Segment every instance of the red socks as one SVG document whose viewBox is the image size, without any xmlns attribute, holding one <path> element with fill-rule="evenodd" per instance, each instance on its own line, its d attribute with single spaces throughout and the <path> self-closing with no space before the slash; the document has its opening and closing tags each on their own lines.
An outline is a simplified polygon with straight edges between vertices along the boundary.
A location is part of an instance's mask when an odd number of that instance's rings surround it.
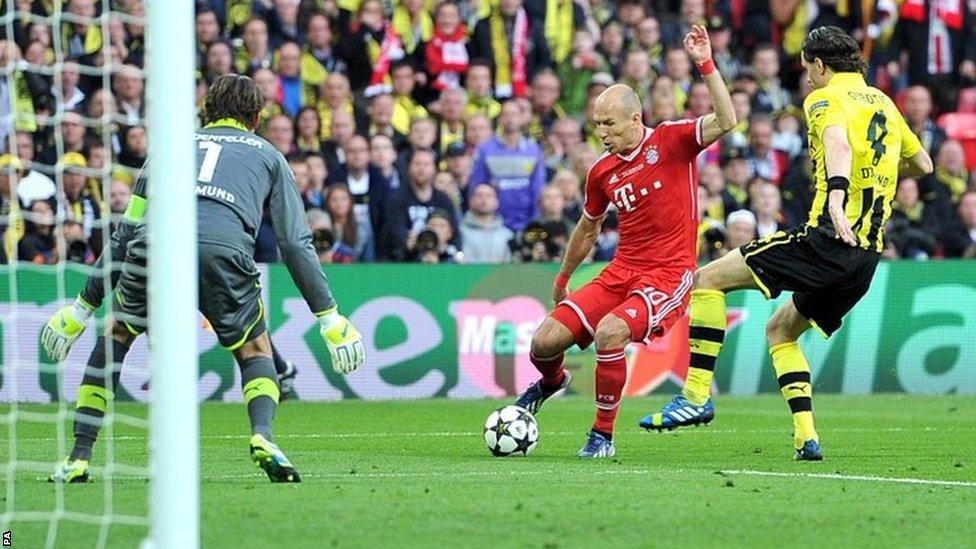
<svg viewBox="0 0 976 549">
<path fill-rule="evenodd" d="M 596 419 L 593 425 L 593 430 L 608 436 L 612 434 L 616 416 L 619 409 L 619 405 L 626 379 L 627 373 L 624 348 L 604 349 L 597 350 L 596 357 L 597 362 L 596 371 Z"/>
<path fill-rule="evenodd" d="M 563 367 L 564 353 L 560 353 L 553 357 L 545 358 L 539 358 L 530 352 L 530 360 L 542 376 L 542 385 L 548 387 L 554 387 L 562 383 L 565 376 L 565 372 Z"/>
</svg>

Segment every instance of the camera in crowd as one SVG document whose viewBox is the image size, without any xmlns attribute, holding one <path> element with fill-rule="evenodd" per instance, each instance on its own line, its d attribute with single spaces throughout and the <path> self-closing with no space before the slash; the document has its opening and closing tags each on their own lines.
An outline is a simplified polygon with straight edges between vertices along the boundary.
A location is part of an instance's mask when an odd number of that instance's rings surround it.
<svg viewBox="0 0 976 549">
<path fill-rule="evenodd" d="M 513 242 L 513 254 L 518 261 L 525 262 L 540 262 L 557 261 L 561 259 L 568 243 L 568 230 L 565 224 L 560 221 L 536 221 L 529 222 L 521 233 Z"/>
</svg>

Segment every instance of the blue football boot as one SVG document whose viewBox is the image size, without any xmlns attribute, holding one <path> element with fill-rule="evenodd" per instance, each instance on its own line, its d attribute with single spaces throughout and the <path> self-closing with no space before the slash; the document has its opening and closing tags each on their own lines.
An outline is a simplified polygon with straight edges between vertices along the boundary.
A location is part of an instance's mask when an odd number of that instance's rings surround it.
<svg viewBox="0 0 976 549">
<path fill-rule="evenodd" d="M 673 430 L 679 427 L 704 424 L 708 424 L 714 419 L 715 413 L 711 399 L 701 406 L 697 406 L 689 402 L 681 395 L 676 395 L 658 412 L 647 415 L 639 421 L 639 427 L 649 430 L 655 430 L 659 432 L 666 430 Z"/>
<path fill-rule="evenodd" d="M 595 431 L 591 431 L 588 436 L 587 442 L 583 448 L 577 453 L 577 457 L 586 459 L 591 458 L 609 458 L 615 456 L 615 449 L 612 440 L 608 439 Z"/>
<path fill-rule="evenodd" d="M 821 461 L 823 458 L 818 441 L 813 439 L 810 439 L 805 441 L 802 447 L 796 450 L 794 457 L 795 460 L 800 461 Z"/>
<path fill-rule="evenodd" d="M 551 388 L 543 387 L 541 379 L 530 385 L 519 397 L 516 401 L 515 405 L 523 408 L 533 414 L 536 414 L 545 400 L 549 398 L 557 392 L 566 388 L 571 382 L 572 377 L 569 371 L 565 371 L 564 379 L 557 387 Z"/>
</svg>

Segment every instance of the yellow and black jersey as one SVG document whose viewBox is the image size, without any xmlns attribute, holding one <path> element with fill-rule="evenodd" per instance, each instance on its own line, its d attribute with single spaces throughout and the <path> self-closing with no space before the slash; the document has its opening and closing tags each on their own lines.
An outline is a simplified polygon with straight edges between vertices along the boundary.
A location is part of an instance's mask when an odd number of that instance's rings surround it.
<svg viewBox="0 0 976 549">
<path fill-rule="evenodd" d="M 897 185 L 900 160 L 914 156 L 923 146 L 912 132 L 891 99 L 878 89 L 868 86 L 859 73 L 839 73 L 834 75 L 826 86 L 810 93 L 803 103 L 807 119 L 810 158 L 813 164 L 816 193 L 807 223 L 811 226 L 833 227 L 828 212 L 826 164 L 824 160 L 823 133 L 828 126 L 840 126 L 845 128 L 852 153 L 852 163 L 845 212 L 861 248 L 881 252 L 883 248 L 883 226 L 891 213 L 891 205 Z"/>
</svg>

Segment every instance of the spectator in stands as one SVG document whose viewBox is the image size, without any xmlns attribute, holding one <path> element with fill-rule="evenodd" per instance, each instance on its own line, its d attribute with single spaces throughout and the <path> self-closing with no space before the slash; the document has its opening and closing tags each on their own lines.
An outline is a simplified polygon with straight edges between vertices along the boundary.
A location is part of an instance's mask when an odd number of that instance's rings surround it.
<svg viewBox="0 0 976 549">
<path fill-rule="evenodd" d="M 198 3 L 195 15 L 195 34 L 197 46 L 198 58 L 198 65 L 203 64 L 206 53 L 212 43 L 220 39 L 222 32 L 219 19 L 215 10 L 208 6 L 200 7 Z"/>
<path fill-rule="evenodd" d="M 739 210 L 730 213 L 726 221 L 726 239 L 721 256 L 757 238 L 757 220 L 755 215 L 749 210 Z"/>
<path fill-rule="evenodd" d="M 548 135 L 548 147 L 551 152 L 546 159 L 546 167 L 553 172 L 559 169 L 572 169 L 569 153 L 581 144 L 583 138 L 581 125 L 575 118 L 566 117 L 557 119 Z"/>
<path fill-rule="evenodd" d="M 84 110 L 85 94 L 78 86 L 80 76 L 78 64 L 74 61 L 67 61 L 62 66 L 60 81 L 60 87 L 52 86 L 51 93 L 54 97 L 56 101 L 60 103 L 65 110 Z"/>
<path fill-rule="evenodd" d="M 320 98 L 316 105 L 318 109 L 322 126 L 322 139 L 327 140 L 331 138 L 332 118 L 334 113 L 341 112 L 352 115 L 354 111 L 351 99 L 350 87 L 348 78 L 343 73 L 330 73 L 326 78 L 320 91 Z"/>
<path fill-rule="evenodd" d="M 530 92 L 531 110 L 530 114 L 531 118 L 528 127 L 528 134 L 540 144 L 548 143 L 548 137 L 556 120 L 565 117 L 566 113 L 558 103 L 561 83 L 555 72 L 549 69 L 538 71 L 532 81 Z"/>
<path fill-rule="evenodd" d="M 372 244 L 373 236 L 380 233 L 381 221 L 384 205 L 392 193 L 389 180 L 384 177 L 376 167 L 371 165 L 369 144 L 365 138 L 359 135 L 353 135 L 347 142 L 345 148 L 346 164 L 332 174 L 328 186 L 338 183 L 346 184 L 354 204 L 353 208 L 358 225 L 370 229 L 369 239 Z M 336 223 L 335 216 L 332 224 Z"/>
<path fill-rule="evenodd" d="M 496 189 L 488 184 L 480 184 L 471 193 L 468 212 L 463 219 L 460 228 L 462 237 L 466 262 L 471 263 L 507 263 L 511 261 L 511 250 L 510 243 L 514 236 L 513 232 L 504 226 L 502 218 L 498 214 L 498 201 Z"/>
<path fill-rule="evenodd" d="M 529 84 L 538 71 L 551 66 L 552 61 L 549 47 L 543 31 L 542 21 L 529 17 L 521 0 L 500 0 L 497 6 L 491 9 L 490 15 L 480 20 L 474 29 L 470 45 L 472 58 L 483 58 L 488 60 L 492 68 L 496 98 L 523 97 L 528 95 Z"/>
<path fill-rule="evenodd" d="M 346 63 L 336 53 L 333 47 L 333 32 L 328 16 L 320 12 L 314 12 L 307 18 L 305 33 L 306 43 L 303 49 L 303 56 L 302 63 L 306 66 L 313 61 L 321 67 L 323 83 L 328 74 L 346 73 L 347 69 Z M 314 72 L 310 68 L 309 72 Z"/>
<path fill-rule="evenodd" d="M 427 109 L 418 102 L 414 96 L 415 89 L 417 85 L 417 74 L 413 65 L 405 60 L 394 64 L 390 70 L 392 85 L 392 90 L 395 102 L 392 122 L 397 131 L 403 134 L 408 134 L 411 129 L 413 120 L 419 118 L 425 118 L 429 116 Z"/>
<path fill-rule="evenodd" d="M 115 75 L 113 81 L 113 87 L 119 111 L 125 118 L 125 124 L 134 125 L 139 123 L 145 115 L 145 107 L 143 99 L 144 84 L 142 70 L 134 65 L 123 65 Z"/>
<path fill-rule="evenodd" d="M 945 232 L 942 238 L 944 245 L 945 256 L 949 258 L 960 258 L 971 259 L 976 258 L 976 191 L 971 190 L 964 193 L 960 198 L 957 210 L 958 214 L 957 222 L 950 226 Z"/>
<path fill-rule="evenodd" d="M 891 204 L 892 212 L 885 229 L 885 245 L 884 256 L 889 259 L 907 258 L 924 260 L 932 256 L 936 249 L 936 230 L 927 218 L 925 205 L 921 202 L 917 181 L 912 178 L 906 178 L 899 181 L 895 197 Z"/>
<path fill-rule="evenodd" d="M 597 73 L 609 71 L 609 66 L 605 58 L 597 51 L 594 37 L 588 30 L 582 29 L 574 32 L 574 39 L 571 55 L 558 64 L 556 69 L 560 86 L 560 93 L 559 106 L 570 116 L 579 116 L 582 112 L 585 105 L 587 94 L 587 87 Z"/>
<path fill-rule="evenodd" d="M 706 190 L 702 206 L 709 217 L 720 222 L 726 219 L 731 212 L 741 209 L 741 204 L 732 195 L 726 187 L 725 177 L 719 165 L 712 163 L 708 163 L 699 170 L 699 184 Z"/>
<path fill-rule="evenodd" d="M 520 231 L 528 220 L 538 216 L 538 197 L 545 182 L 545 165 L 539 145 L 523 136 L 524 123 L 520 107 L 516 101 L 511 100 L 504 103 L 499 119 L 501 134 L 490 139 L 479 146 L 476 153 L 470 181 L 469 190 L 481 183 L 490 183 L 498 190 L 500 206 L 499 210 L 508 228 L 514 231 Z"/>
<path fill-rule="evenodd" d="M 768 115 L 757 114 L 752 116 L 749 122 L 748 139 L 748 147 L 746 156 L 752 175 L 759 176 L 779 185 L 785 173 L 789 167 L 788 157 L 785 153 L 772 149 L 772 141 L 774 130 L 773 120 Z"/>
<path fill-rule="evenodd" d="M 330 173 L 335 173 L 339 171 L 346 162 L 346 157 L 345 148 L 347 143 L 356 133 L 356 127 L 354 117 L 350 114 L 344 111 L 332 112 L 331 119 L 330 138 L 323 143 L 322 148 L 323 156 L 325 157 L 328 169 Z"/>
<path fill-rule="evenodd" d="M 13 191 L 13 186 L 23 172 L 23 166 L 19 159 L 9 154 L 2 154 L 0 158 L 0 264 L 5 264 L 18 258 L 18 242 L 24 236 L 25 228 L 23 213 L 26 208 Z"/>
<path fill-rule="evenodd" d="M 919 138 L 929 155 L 935 155 L 947 138 L 945 131 L 934 123 L 931 117 L 933 108 L 931 94 L 927 88 L 921 85 L 910 86 L 905 92 L 904 101 L 904 116 L 912 130 Z"/>
<path fill-rule="evenodd" d="M 778 48 L 771 44 L 761 44 L 754 49 L 752 56 L 752 67 L 755 72 L 759 89 L 753 97 L 752 111 L 756 113 L 774 113 L 783 109 L 791 104 L 791 97 L 788 91 L 783 87 L 779 76 L 781 67 Z"/>
<path fill-rule="evenodd" d="M 84 148 L 87 129 L 83 122 L 82 116 L 78 113 L 73 111 L 64 112 L 60 127 L 60 131 L 63 150 L 65 153 L 70 152 L 76 152 L 80 153 Z M 51 141 L 47 143 L 43 151 L 38 155 L 37 163 L 42 165 L 53 166 L 57 163 L 58 157 L 58 151 L 52 135 Z"/>
<path fill-rule="evenodd" d="M 401 147 L 406 143 L 406 136 L 396 130 L 392 123 L 394 108 L 394 101 L 392 95 L 385 93 L 380 93 L 370 98 L 366 113 L 367 117 L 362 124 L 357 124 L 361 134 L 369 139 L 377 135 L 384 135 L 392 139 L 396 148 Z"/>
<path fill-rule="evenodd" d="M 492 137 L 493 133 L 491 120 L 486 116 L 482 114 L 469 115 L 466 126 L 464 142 L 467 148 L 472 151 Z"/>
<path fill-rule="evenodd" d="M 272 64 L 272 54 L 269 44 L 268 29 L 266 21 L 258 17 L 253 17 L 244 24 L 242 32 L 242 42 L 236 53 L 236 62 L 237 72 L 241 74 L 248 74 L 260 68 L 270 68 Z"/>
<path fill-rule="evenodd" d="M 631 87 L 645 103 L 650 93 L 656 75 L 652 71 L 649 54 L 644 50 L 640 49 L 631 49 L 626 52 L 622 69 L 621 82 Z"/>
<path fill-rule="evenodd" d="M 449 88 L 460 88 L 463 75 L 467 72 L 469 60 L 467 46 L 467 30 L 461 22 L 458 6 L 450 2 L 441 2 L 435 9 L 435 24 L 432 35 L 424 49 L 424 57 L 426 69 L 430 78 L 432 88 L 436 90 L 443 90 Z"/>
<path fill-rule="evenodd" d="M 465 79 L 465 89 L 468 95 L 468 102 L 465 108 L 465 114 L 469 119 L 476 114 L 484 115 L 493 121 L 501 112 L 501 104 L 494 98 L 491 83 L 492 74 L 490 65 L 485 59 L 476 59 L 471 61 Z"/>
<path fill-rule="evenodd" d="M 352 90 L 357 91 L 364 90 L 367 97 L 378 93 L 391 91 L 390 70 L 392 64 L 403 59 L 406 55 L 402 41 L 395 33 L 395 29 L 391 26 L 382 4 L 379 0 L 363 0 L 359 5 L 357 15 L 354 19 L 348 12 L 343 12 L 339 19 L 348 21 L 348 27 L 340 30 L 337 46 L 337 54 L 346 61 L 349 69 L 348 74 Z"/>
<path fill-rule="evenodd" d="M 464 115 L 464 110 L 467 103 L 467 94 L 462 88 L 448 88 L 441 91 L 439 103 L 440 111 L 439 115 L 437 151 L 439 155 L 444 155 L 449 145 L 455 142 L 463 142 L 465 134 Z"/>
<path fill-rule="evenodd" d="M 55 207 L 52 200 L 36 200 L 30 204 L 25 225 L 26 229 L 18 244 L 18 257 L 20 261 L 25 261 L 37 264 L 56 264 L 59 259 L 55 229 Z"/>
<path fill-rule="evenodd" d="M 126 128 L 123 133 L 122 149 L 117 162 L 123 165 L 134 169 L 138 169 L 142 167 L 146 160 L 148 152 L 148 143 L 146 130 L 145 126 L 137 125 Z"/>
<path fill-rule="evenodd" d="M 286 114 L 280 114 L 271 117 L 267 122 L 265 131 L 262 136 L 284 155 L 288 156 L 295 152 L 294 137 L 294 128 L 291 120 Z"/>
<path fill-rule="evenodd" d="M 607 62 L 610 73 L 614 79 L 620 74 L 620 69 L 623 63 L 625 40 L 623 28 L 617 21 L 611 21 L 601 26 L 601 31 L 598 51 L 604 58 Z"/>
<path fill-rule="evenodd" d="M 81 224 L 84 236 L 88 241 L 92 249 L 101 250 L 102 246 L 102 229 L 99 222 L 103 213 L 103 205 L 87 184 L 85 170 L 87 166 L 87 161 L 81 153 L 70 152 L 63 155 L 62 162 L 65 168 L 62 176 L 63 180 L 63 194 L 61 198 L 62 206 L 67 218 Z"/>
<path fill-rule="evenodd" d="M 563 224 L 566 228 L 567 235 L 571 233 L 575 224 L 566 217 L 565 212 L 566 202 L 561 190 L 553 185 L 547 185 L 541 191 L 539 198 L 539 216 L 533 220 L 543 224 L 556 222 Z"/>
<path fill-rule="evenodd" d="M 681 0 L 677 19 L 664 23 L 661 33 L 663 42 L 668 46 L 680 45 L 684 37 L 691 29 L 693 25 L 704 25 L 706 22 L 705 18 L 706 12 L 705 0 Z"/>
<path fill-rule="evenodd" d="M 672 89 L 677 110 L 676 114 L 685 111 L 687 99 L 693 81 L 692 68 L 692 64 L 688 55 L 681 46 L 668 49 L 665 54 L 665 73 L 672 82 Z"/>
<path fill-rule="evenodd" d="M 386 203 L 381 242 L 378 246 L 377 254 L 380 259 L 399 261 L 408 261 L 415 256 L 418 235 L 423 231 L 430 213 L 437 209 L 451 213 L 453 226 L 457 227 L 457 215 L 449 198 L 433 187 L 433 181 L 436 174 L 436 155 L 431 149 L 419 149 L 414 151 L 408 165 L 407 178 L 408 184 L 401 187 Z M 460 242 L 455 235 L 455 241 L 451 243 L 456 246 Z"/>
<path fill-rule="evenodd" d="M 230 74 L 235 72 L 232 47 L 229 43 L 223 40 L 216 40 L 208 44 L 205 54 L 204 70 L 203 75 L 206 82 L 211 83 L 216 80 L 219 76 Z"/>
<path fill-rule="evenodd" d="M 360 216 L 355 211 L 358 205 L 348 185 L 340 181 L 329 186 L 325 196 L 325 209 L 331 219 L 331 228 L 334 240 L 352 251 L 350 260 L 360 262 L 371 262 L 375 260 L 375 233 L 369 220 L 364 223 L 359 222 Z"/>
<path fill-rule="evenodd" d="M 927 209 L 931 209 L 936 219 L 943 220 L 943 230 L 945 227 L 945 221 L 952 219 L 960 197 L 969 187 L 969 174 L 966 170 L 964 152 L 962 146 L 958 141 L 950 139 L 944 142 L 936 155 L 934 172 L 923 177 L 919 180 L 920 190 Z"/>
<path fill-rule="evenodd" d="M 564 169 L 556 172 L 548 186 L 558 189 L 563 194 L 564 208 L 564 216 L 570 221 L 575 224 L 579 219 L 582 213 L 581 178 L 577 176 L 573 170 Z"/>
<path fill-rule="evenodd" d="M 435 154 L 439 154 L 435 147 L 437 140 L 437 129 L 436 122 L 431 118 L 426 117 L 412 119 L 407 139 L 407 146 L 402 148 L 398 154 L 397 167 L 402 173 L 406 172 L 413 151 L 430 149 L 435 151 Z"/>
<path fill-rule="evenodd" d="M 127 183 L 119 179 L 113 179 L 110 184 L 109 202 L 109 206 L 111 217 L 111 221 L 113 228 L 121 221 L 131 197 L 131 186 Z"/>
<path fill-rule="evenodd" d="M 424 230 L 419 233 L 416 240 L 416 261 L 423 263 L 455 263 L 463 260 L 464 256 L 453 243 L 455 231 L 455 223 L 454 214 L 445 210 L 435 209 L 429 214 Z"/>
<path fill-rule="evenodd" d="M 294 130 L 296 151 L 303 153 L 319 153 L 321 150 L 321 143 L 320 139 L 321 131 L 321 122 L 318 111 L 314 106 L 305 106 L 300 109 L 295 118 Z"/>
<path fill-rule="evenodd" d="M 22 204 L 30 204 L 38 200 L 45 200 L 55 196 L 57 191 L 56 185 L 52 179 L 37 169 L 33 162 L 35 152 L 33 134 L 29 132 L 16 132 L 16 155 L 26 170 L 19 180 L 17 186 L 17 194 Z"/>
<path fill-rule="evenodd" d="M 781 216 L 780 212 L 781 198 L 779 188 L 775 185 L 766 181 L 753 184 L 751 191 L 751 209 L 756 219 L 756 232 L 759 238 L 764 238 L 786 227 L 781 224 Z"/>
<path fill-rule="evenodd" d="M 380 134 L 376 134 L 370 140 L 370 161 L 371 165 L 378 169 L 381 176 L 389 181 L 389 187 L 394 190 L 402 186 L 403 176 L 396 167 L 397 154 L 392 139 L 386 135 Z"/>
<path fill-rule="evenodd" d="M 302 53 L 299 45 L 291 40 L 283 42 L 276 52 L 276 73 L 278 74 L 281 93 L 281 104 L 288 116 L 293 117 L 297 115 L 300 109 L 304 106 L 314 104 L 316 84 L 307 80 L 302 73 L 301 58 Z"/>
</svg>

